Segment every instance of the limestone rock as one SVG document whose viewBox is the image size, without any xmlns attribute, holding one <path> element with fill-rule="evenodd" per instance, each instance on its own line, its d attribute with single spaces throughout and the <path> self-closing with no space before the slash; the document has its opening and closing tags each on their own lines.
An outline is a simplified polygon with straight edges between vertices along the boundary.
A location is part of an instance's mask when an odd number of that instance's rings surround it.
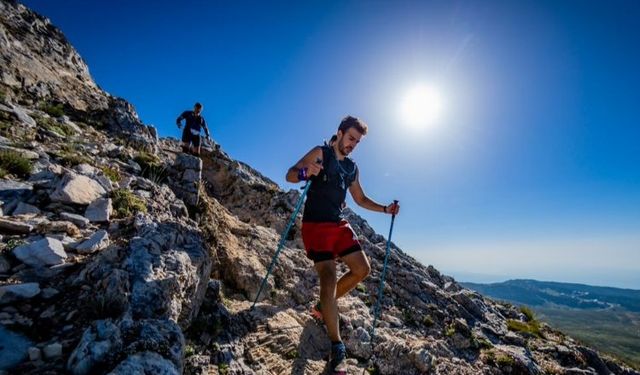
<svg viewBox="0 0 640 375">
<path fill-rule="evenodd" d="M 29 359 L 32 361 L 36 361 L 41 359 L 42 355 L 41 351 L 39 348 L 35 347 L 30 347 L 28 350 Z"/>
<path fill-rule="evenodd" d="M 47 237 L 29 244 L 19 246 L 14 249 L 14 255 L 24 263 L 34 267 L 41 267 L 62 264 L 67 257 L 62 244 L 60 241 L 52 238 Z"/>
<path fill-rule="evenodd" d="M 91 373 L 98 366 L 117 355 L 122 348 L 123 344 L 122 336 L 119 327 L 110 320 L 101 320 L 93 323 L 90 327 L 85 330 L 80 341 L 69 358 L 67 364 L 67 368 L 73 375 L 83 375 Z"/>
<path fill-rule="evenodd" d="M 11 269 L 11 266 L 9 262 L 4 255 L 0 255 L 0 274 L 1 274 L 5 273 Z"/>
<path fill-rule="evenodd" d="M 55 202 L 82 204 L 89 204 L 96 199 L 105 195 L 106 191 L 99 183 L 92 179 L 85 176 L 67 173 L 63 177 L 56 187 L 50 198 Z"/>
<path fill-rule="evenodd" d="M 59 343 L 54 343 L 52 344 L 46 345 L 43 349 L 43 351 L 45 358 L 50 359 L 57 357 L 60 357 L 62 354 L 62 345 Z"/>
<path fill-rule="evenodd" d="M 11 234 L 27 234 L 31 232 L 34 228 L 34 226 L 20 221 L 0 218 L 0 233 Z"/>
<path fill-rule="evenodd" d="M 22 202 L 20 202 L 12 213 L 13 216 L 24 215 L 36 215 L 40 214 L 41 211 L 36 207 L 32 205 Z"/>
<path fill-rule="evenodd" d="M 3 369 L 9 369 L 25 360 L 28 356 L 28 348 L 32 346 L 32 344 L 27 338 L 20 334 L 8 330 L 2 325 L 0 325 L 0 372 Z"/>
<path fill-rule="evenodd" d="M 21 182 L 10 180 L 0 179 L 0 200 L 7 202 L 8 201 L 19 197 L 23 197 L 30 193 L 33 189 L 33 184 L 26 182 Z"/>
<path fill-rule="evenodd" d="M 98 198 L 92 202 L 87 208 L 84 215 L 89 221 L 94 222 L 108 222 L 113 211 L 111 198 Z"/>
<path fill-rule="evenodd" d="M 197 313 L 206 291 L 211 269 L 211 260 L 198 233 L 191 228 L 171 223 L 165 223 L 158 225 L 143 225 L 138 232 L 146 235 L 131 240 L 129 247 L 128 256 L 125 260 L 126 269 L 132 276 L 131 302 L 133 317 L 137 319 L 150 318 L 172 319 L 184 327 L 188 326 Z"/>
<path fill-rule="evenodd" d="M 104 230 L 100 230 L 95 232 L 91 237 L 74 248 L 79 253 L 84 254 L 93 253 L 105 249 L 110 243 L 108 231 Z"/>
<path fill-rule="evenodd" d="M 60 217 L 64 220 L 71 222 L 80 228 L 86 228 L 89 223 L 89 219 L 83 216 L 71 213 L 65 212 L 60 213 Z"/>
<path fill-rule="evenodd" d="M 39 283 L 24 283 L 22 284 L 12 284 L 0 286 L 0 305 L 10 303 L 22 299 L 29 299 L 39 294 L 40 292 Z"/>
<path fill-rule="evenodd" d="M 181 374 L 171 362 L 165 359 L 158 354 L 151 352 L 144 352 L 142 353 L 133 355 L 129 357 L 115 368 L 109 375 L 126 375 L 135 373 L 142 374 L 173 375 L 177 375 Z"/>
<path fill-rule="evenodd" d="M 25 158 L 31 160 L 36 160 L 40 157 L 38 153 L 20 148 L 4 145 L 0 145 L 0 152 L 7 151 L 16 153 Z"/>
</svg>

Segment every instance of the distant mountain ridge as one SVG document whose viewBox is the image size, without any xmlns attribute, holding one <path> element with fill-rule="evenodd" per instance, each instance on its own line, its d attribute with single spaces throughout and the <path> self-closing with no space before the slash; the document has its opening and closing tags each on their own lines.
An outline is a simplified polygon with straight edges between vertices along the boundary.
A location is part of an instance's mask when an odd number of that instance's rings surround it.
<svg viewBox="0 0 640 375">
<path fill-rule="evenodd" d="M 620 307 L 633 312 L 640 312 L 640 290 L 626 289 L 610 287 L 593 286 L 581 284 L 542 281 L 523 279 L 516 279 L 499 283 L 483 284 L 479 283 L 461 282 L 464 286 L 493 298 L 534 306 L 557 305 L 571 308 L 584 309 L 604 309 Z"/>
</svg>

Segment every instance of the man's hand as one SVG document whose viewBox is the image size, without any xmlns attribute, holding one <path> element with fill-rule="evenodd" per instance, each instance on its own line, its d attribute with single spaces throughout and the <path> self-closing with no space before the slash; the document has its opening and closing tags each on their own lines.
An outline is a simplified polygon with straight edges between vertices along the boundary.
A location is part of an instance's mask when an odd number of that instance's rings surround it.
<svg viewBox="0 0 640 375">
<path fill-rule="evenodd" d="M 317 159 L 314 163 L 308 163 L 303 166 L 303 168 L 306 168 L 306 173 L 308 179 L 312 176 L 317 176 L 323 168 L 322 161 L 321 159 Z"/>
<path fill-rule="evenodd" d="M 394 202 L 385 207 L 384 210 L 385 213 L 393 215 L 397 215 L 399 213 L 400 209 L 400 205 Z"/>
</svg>

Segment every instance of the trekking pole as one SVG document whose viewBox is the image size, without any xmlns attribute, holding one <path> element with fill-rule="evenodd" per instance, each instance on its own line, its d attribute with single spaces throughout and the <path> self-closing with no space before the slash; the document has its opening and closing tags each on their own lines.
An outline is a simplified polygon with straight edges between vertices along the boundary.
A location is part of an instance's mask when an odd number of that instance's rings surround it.
<svg viewBox="0 0 640 375">
<path fill-rule="evenodd" d="M 308 180 L 300 197 L 297 203 L 294 211 L 289 221 L 287 226 L 282 234 L 278 247 L 272 259 L 271 263 L 269 267 L 266 275 L 262 281 L 261 285 L 252 306 L 251 307 L 251 311 L 254 308 L 270 274 L 280 252 L 284 246 L 285 241 L 289 231 L 294 223 L 298 213 L 301 207 L 305 197 L 308 191 L 312 181 Z"/>
<path fill-rule="evenodd" d="M 387 241 L 385 258 L 379 287 L 378 291 L 378 295 L 374 309 L 374 319 L 371 331 L 371 341 L 373 342 L 375 331 L 376 322 L 377 322 L 380 311 L 384 285 L 385 278 L 388 260 L 390 254 L 391 238 L 394 224 L 395 216 L 395 212 L 392 216 L 389 233 Z M 394 200 L 394 206 L 398 204 L 398 200 Z"/>
</svg>

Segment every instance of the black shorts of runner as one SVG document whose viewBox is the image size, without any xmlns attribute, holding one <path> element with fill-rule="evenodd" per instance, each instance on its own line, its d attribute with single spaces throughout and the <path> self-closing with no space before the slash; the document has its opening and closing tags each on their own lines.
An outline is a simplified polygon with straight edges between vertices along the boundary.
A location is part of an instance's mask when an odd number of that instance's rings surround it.
<svg viewBox="0 0 640 375">
<path fill-rule="evenodd" d="M 188 144 L 193 144 L 193 146 L 198 147 L 200 146 L 201 138 L 199 134 L 197 135 L 192 133 L 190 128 L 185 126 L 185 128 L 183 131 L 182 138 L 182 142 Z"/>
</svg>

